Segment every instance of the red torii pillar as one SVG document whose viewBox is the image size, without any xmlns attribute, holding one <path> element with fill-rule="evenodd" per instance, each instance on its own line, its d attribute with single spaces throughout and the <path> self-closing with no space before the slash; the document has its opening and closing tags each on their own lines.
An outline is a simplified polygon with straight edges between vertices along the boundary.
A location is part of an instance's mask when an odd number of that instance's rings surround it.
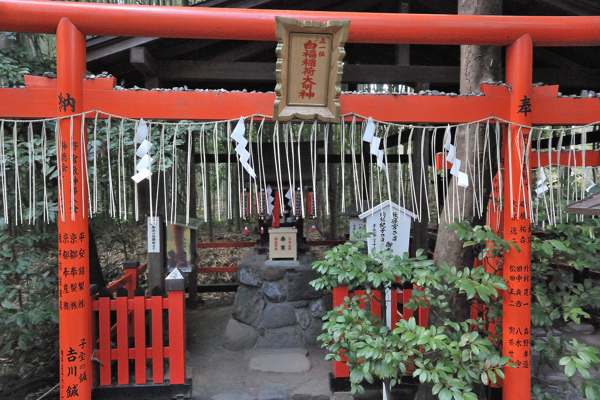
<svg viewBox="0 0 600 400">
<path fill-rule="evenodd" d="M 59 268 L 59 321 L 60 399 L 74 398 L 84 400 L 91 399 L 92 378 L 91 359 L 92 344 L 91 325 L 91 311 L 89 281 L 89 256 L 87 187 L 85 165 L 82 161 L 82 148 L 87 145 L 84 130 L 82 136 L 82 116 L 60 119 L 59 153 L 60 157 L 59 180 L 58 258 Z M 56 33 L 57 41 L 57 96 L 58 118 L 83 112 L 83 81 L 86 69 L 85 48 L 85 36 L 65 17 L 59 22 Z"/>
<path fill-rule="evenodd" d="M 504 238 L 518 244 L 520 252 L 513 248 L 504 255 L 503 275 L 506 279 L 508 288 L 503 294 L 502 343 L 502 351 L 517 367 L 504 369 L 505 379 L 503 385 L 503 399 L 509 400 L 530 398 L 531 388 L 531 361 L 530 342 L 531 318 L 531 216 L 528 208 L 530 185 L 528 178 L 527 163 L 522 162 L 530 132 L 529 129 L 509 126 L 505 140 L 509 141 L 503 146 L 504 170 L 504 181 L 503 185 L 504 207 L 502 216 L 504 221 Z M 526 33 L 507 48 L 506 73 L 506 81 L 511 86 L 510 109 L 510 119 L 513 123 L 528 126 L 532 125 L 532 112 L 531 106 L 532 90 L 532 60 L 533 42 L 531 36 Z"/>
</svg>

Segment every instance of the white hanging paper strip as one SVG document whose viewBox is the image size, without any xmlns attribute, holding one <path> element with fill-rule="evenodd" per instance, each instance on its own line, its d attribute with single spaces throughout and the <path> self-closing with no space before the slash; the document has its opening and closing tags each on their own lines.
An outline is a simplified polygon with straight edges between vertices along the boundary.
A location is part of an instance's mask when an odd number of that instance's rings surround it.
<svg viewBox="0 0 600 400">
<path fill-rule="evenodd" d="M 379 149 L 381 142 L 381 138 L 374 136 L 376 128 L 371 117 L 369 117 L 363 136 L 363 142 L 370 142 L 370 154 L 371 154 L 377 157 L 377 165 L 381 171 L 382 170 L 385 169 L 384 155 L 383 151 Z"/>
<path fill-rule="evenodd" d="M 372 143 L 374 137 L 375 129 L 375 125 L 371 117 L 369 117 L 367 123 L 363 137 L 363 141 L 367 142 Z"/>
<path fill-rule="evenodd" d="M 150 170 L 148 169 L 144 169 L 139 172 L 135 174 L 132 178 L 136 183 L 139 183 L 150 176 Z"/>
<path fill-rule="evenodd" d="M 135 137 L 135 142 L 140 144 L 136 151 L 136 155 L 141 158 L 136 167 L 136 171 L 138 171 L 132 178 L 136 183 L 136 184 L 151 176 L 150 168 L 151 168 L 152 159 L 148 153 L 152 146 L 152 144 L 147 140 L 148 132 L 148 128 L 144 120 L 142 118 L 138 125 Z"/>
<path fill-rule="evenodd" d="M 452 175 L 458 177 L 459 172 L 461 165 L 461 160 L 457 159 L 455 159 L 451 169 L 450 172 Z"/>
<path fill-rule="evenodd" d="M 585 167 L 584 178 L 589 185 L 585 190 L 585 191 L 589 193 L 589 192 L 596 184 L 594 181 L 589 178 L 590 169 L 592 168 L 588 167 L 586 169 Z"/>
<path fill-rule="evenodd" d="M 268 215 L 272 215 L 275 206 L 273 205 L 274 198 L 272 195 L 272 189 L 270 185 L 268 185 L 266 191 L 268 198 L 267 196 L 268 211 Z"/>
<path fill-rule="evenodd" d="M 236 153 L 240 156 L 239 160 L 244 168 L 252 178 L 256 179 L 256 175 L 253 169 L 248 162 L 250 155 L 246 148 L 248 141 L 244 136 L 245 131 L 244 118 L 240 116 L 240 118 L 230 137 L 238 143 L 235 149 Z"/>
<path fill-rule="evenodd" d="M 147 137 L 148 130 L 146 122 L 142 119 L 141 118 L 136 132 L 135 138 L 135 142 L 138 143 L 142 143 Z"/>
<path fill-rule="evenodd" d="M 469 184 L 469 181 L 468 174 L 461 172 L 459 172 L 458 179 L 458 186 L 465 188 L 467 188 Z"/>
</svg>

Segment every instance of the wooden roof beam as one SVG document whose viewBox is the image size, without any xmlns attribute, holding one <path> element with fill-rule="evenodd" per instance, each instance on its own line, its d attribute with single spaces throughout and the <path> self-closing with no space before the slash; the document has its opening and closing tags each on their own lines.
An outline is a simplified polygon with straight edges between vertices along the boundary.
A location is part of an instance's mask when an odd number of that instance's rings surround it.
<svg viewBox="0 0 600 400">
<path fill-rule="evenodd" d="M 228 9 L 181 7 L 162 7 L 127 5 L 25 0 L 0 0 L 0 29 L 15 32 L 55 33 L 59 21 L 67 17 L 84 35 L 100 35 L 247 40 L 274 41 L 276 37 L 273 20 L 275 16 L 324 21 L 335 19 L 348 19 L 352 21 L 346 43 L 416 44 L 475 45 L 491 45 L 508 46 L 524 35 L 529 34 L 536 46 L 600 46 L 600 17 L 554 17 L 406 14 L 244 9 Z"/>
<path fill-rule="evenodd" d="M 145 47 L 135 47 L 130 50 L 130 63 L 144 76 L 145 82 L 145 88 L 150 89 L 159 87 L 160 81 L 157 75 L 157 63 Z"/>
</svg>

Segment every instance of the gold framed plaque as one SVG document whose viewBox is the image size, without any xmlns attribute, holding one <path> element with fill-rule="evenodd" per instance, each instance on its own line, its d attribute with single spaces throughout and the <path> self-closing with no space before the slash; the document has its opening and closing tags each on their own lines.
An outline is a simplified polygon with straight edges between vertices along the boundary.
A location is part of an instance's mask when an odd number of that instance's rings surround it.
<svg viewBox="0 0 600 400">
<path fill-rule="evenodd" d="M 277 96 L 274 106 L 274 120 L 285 121 L 295 119 L 312 120 L 316 119 L 326 122 L 339 122 L 340 112 L 339 98 L 343 67 L 342 61 L 345 55 L 344 45 L 347 39 L 350 20 L 336 20 L 324 22 L 316 21 L 300 21 L 290 18 L 276 17 L 276 34 L 278 39 L 276 72 L 277 84 L 275 90 Z"/>
</svg>

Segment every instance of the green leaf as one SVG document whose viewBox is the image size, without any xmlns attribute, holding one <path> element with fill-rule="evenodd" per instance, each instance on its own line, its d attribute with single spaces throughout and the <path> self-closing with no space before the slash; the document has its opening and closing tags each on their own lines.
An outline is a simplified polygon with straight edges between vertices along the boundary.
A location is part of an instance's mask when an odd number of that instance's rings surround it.
<svg viewBox="0 0 600 400">
<path fill-rule="evenodd" d="M 572 361 L 568 361 L 565 366 L 565 375 L 568 377 L 570 377 L 574 375 L 576 371 L 576 364 Z"/>
</svg>

